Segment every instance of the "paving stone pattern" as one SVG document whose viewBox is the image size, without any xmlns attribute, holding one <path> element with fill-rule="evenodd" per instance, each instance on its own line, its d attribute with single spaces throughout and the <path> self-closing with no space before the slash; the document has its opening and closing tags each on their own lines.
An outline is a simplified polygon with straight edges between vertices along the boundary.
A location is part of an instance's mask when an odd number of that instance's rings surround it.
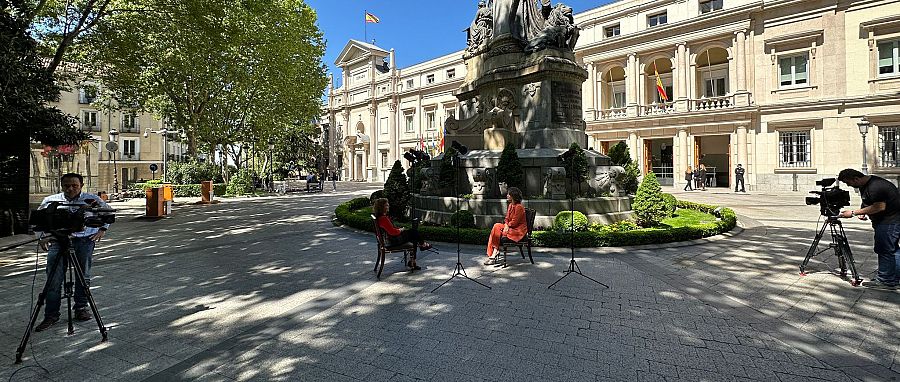
<svg viewBox="0 0 900 382">
<path fill-rule="evenodd" d="M 368 185 L 340 184 L 339 192 L 226 201 L 214 206 L 180 205 L 172 218 L 156 221 L 121 218 L 95 256 L 93 291 L 110 332 L 110 341 L 101 344 L 94 322 L 76 323 L 76 335 L 65 337 L 65 323 L 34 335 L 21 371 L 12 361 L 31 306 L 34 255 L 25 249 L 0 255 L 0 317 L 9 324 L 0 328 L 0 379 L 31 381 L 167 381 L 172 380 L 365 381 L 565 381 L 764 380 L 768 381 L 851 380 L 889 380 L 896 377 L 896 338 L 878 338 L 897 331 L 896 320 L 884 315 L 900 306 L 892 293 L 859 289 L 822 272 L 801 279 L 793 269 L 804 232 L 784 232 L 750 216 L 742 234 L 678 246 L 578 251 L 578 263 L 584 273 L 611 286 L 608 290 L 574 274 L 548 290 L 569 263 L 567 249 L 538 249 L 534 266 L 512 255 L 510 268 L 482 267 L 483 247 L 462 245 L 462 260 L 468 275 L 493 287 L 489 290 L 459 277 L 431 294 L 431 290 L 450 276 L 456 261 L 455 244 L 435 243 L 442 253 L 421 256 L 422 271 L 407 273 L 397 256 L 389 258 L 381 281 L 374 278 L 374 241 L 371 234 L 331 225 L 330 218 L 337 203 L 373 191 Z M 42 272 L 35 281 L 35 289 L 43 286 Z"/>
</svg>

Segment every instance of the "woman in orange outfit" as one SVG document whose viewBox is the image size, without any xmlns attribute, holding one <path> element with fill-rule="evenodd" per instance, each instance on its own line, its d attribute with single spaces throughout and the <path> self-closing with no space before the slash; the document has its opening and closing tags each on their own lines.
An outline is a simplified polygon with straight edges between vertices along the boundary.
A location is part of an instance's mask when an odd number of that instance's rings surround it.
<svg viewBox="0 0 900 382">
<path fill-rule="evenodd" d="M 524 207 L 521 203 L 523 198 L 522 193 L 517 187 L 509 187 L 507 194 L 507 200 L 509 204 L 504 223 L 497 223 L 493 225 L 486 252 L 489 259 L 483 264 L 488 265 L 496 264 L 499 251 L 500 237 L 504 236 L 514 241 L 518 241 L 522 239 L 527 232 L 526 216 Z"/>
</svg>

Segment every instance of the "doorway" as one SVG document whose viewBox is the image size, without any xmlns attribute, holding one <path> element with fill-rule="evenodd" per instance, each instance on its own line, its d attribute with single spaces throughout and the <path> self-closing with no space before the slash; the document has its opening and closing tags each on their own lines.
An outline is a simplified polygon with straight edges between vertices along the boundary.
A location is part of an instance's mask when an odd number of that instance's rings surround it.
<svg viewBox="0 0 900 382">
<path fill-rule="evenodd" d="M 654 172 L 661 186 L 671 186 L 674 184 L 673 149 L 673 138 L 665 139 L 644 139 L 643 163 L 644 174 L 650 171 Z"/>
<path fill-rule="evenodd" d="M 729 172 L 731 168 L 730 157 L 730 135 L 713 135 L 711 136 L 698 136 L 694 137 L 694 166 L 698 167 L 701 163 L 705 165 L 707 169 L 707 175 L 706 186 L 726 188 L 730 187 L 730 179 Z"/>
</svg>

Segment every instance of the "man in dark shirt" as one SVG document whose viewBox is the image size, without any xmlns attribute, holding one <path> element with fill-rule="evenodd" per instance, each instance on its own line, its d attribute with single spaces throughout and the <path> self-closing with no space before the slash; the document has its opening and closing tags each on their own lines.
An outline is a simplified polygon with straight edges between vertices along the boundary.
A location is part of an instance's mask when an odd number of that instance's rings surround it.
<svg viewBox="0 0 900 382">
<path fill-rule="evenodd" d="M 746 192 L 745 187 L 744 178 L 745 170 L 742 166 L 742 164 L 738 164 L 734 171 L 736 177 L 735 188 L 735 192 L 738 192 L 740 188 L 740 192 Z"/>
<path fill-rule="evenodd" d="M 900 247 L 897 242 L 900 238 L 900 192 L 894 184 L 880 177 L 869 175 L 865 175 L 855 169 L 844 169 L 839 174 L 838 179 L 851 187 L 858 188 L 862 201 L 861 209 L 855 210 L 844 210 L 838 216 L 844 218 L 859 216 L 861 220 L 871 219 L 874 230 L 874 251 L 878 256 L 878 268 L 877 277 L 869 282 L 863 282 L 863 286 L 881 289 L 896 289 L 900 278 Z"/>
</svg>

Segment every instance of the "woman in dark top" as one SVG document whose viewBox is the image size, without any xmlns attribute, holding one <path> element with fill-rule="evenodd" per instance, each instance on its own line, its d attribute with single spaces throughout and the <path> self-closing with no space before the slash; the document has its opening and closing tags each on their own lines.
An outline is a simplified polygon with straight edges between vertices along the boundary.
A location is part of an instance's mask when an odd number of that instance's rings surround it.
<svg viewBox="0 0 900 382">
<path fill-rule="evenodd" d="M 686 182 L 686 184 L 684 188 L 684 191 L 692 191 L 693 189 L 692 185 L 693 179 L 693 172 L 692 167 L 688 166 L 686 170 L 684 175 L 684 179 Z"/>
<path fill-rule="evenodd" d="M 700 164 L 699 174 L 700 184 L 701 190 L 706 191 L 706 187 L 705 185 L 707 177 L 707 170 L 704 164 Z"/>
<path fill-rule="evenodd" d="M 408 229 L 395 227 L 387 214 L 389 210 L 389 201 L 385 198 L 380 198 L 375 201 L 373 208 L 373 212 L 376 218 L 376 223 L 385 234 L 386 246 L 395 246 L 407 243 L 415 243 L 422 250 L 427 250 L 432 248 L 431 244 L 423 241 L 420 236 L 417 228 Z M 407 266 L 415 270 L 421 269 L 416 263 L 415 254 L 408 261 Z"/>
</svg>

